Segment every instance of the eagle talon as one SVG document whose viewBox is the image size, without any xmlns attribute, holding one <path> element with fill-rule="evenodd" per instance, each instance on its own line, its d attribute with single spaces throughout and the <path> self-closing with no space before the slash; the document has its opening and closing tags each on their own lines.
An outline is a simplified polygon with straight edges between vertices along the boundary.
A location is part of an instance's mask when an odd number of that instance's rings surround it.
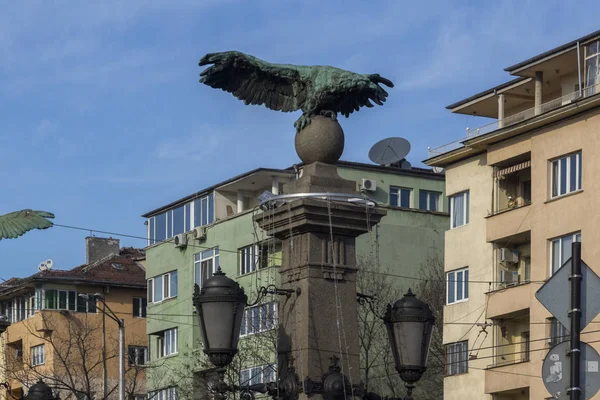
<svg viewBox="0 0 600 400">
<path fill-rule="evenodd" d="M 295 129 L 296 127 L 297 132 L 299 132 L 309 125 L 311 123 L 311 119 L 306 115 L 302 114 L 294 124 Z"/>
<path fill-rule="evenodd" d="M 320 113 L 321 116 L 328 117 L 332 119 L 330 120 L 337 121 L 337 114 L 335 111 L 329 110 L 322 110 Z"/>
</svg>

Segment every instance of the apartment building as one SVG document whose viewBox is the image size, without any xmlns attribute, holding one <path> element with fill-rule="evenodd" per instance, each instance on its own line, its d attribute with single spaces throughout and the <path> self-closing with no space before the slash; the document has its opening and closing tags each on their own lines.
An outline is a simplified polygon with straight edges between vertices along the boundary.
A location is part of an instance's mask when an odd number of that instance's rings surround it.
<svg viewBox="0 0 600 400">
<path fill-rule="evenodd" d="M 265 191 L 283 195 L 284 184 L 302 175 L 302 166 L 295 169 L 255 169 L 146 213 L 149 243 L 147 250 L 148 312 L 161 318 L 149 318 L 147 328 L 150 344 L 150 368 L 148 374 L 148 391 L 167 398 L 176 393 L 181 398 L 201 397 L 211 366 L 202 356 L 199 328 L 191 298 L 194 284 L 202 285 L 219 266 L 228 276 L 238 280 L 252 301 L 256 300 L 259 287 L 279 283 L 278 266 L 281 261 L 281 244 L 261 231 L 253 221 L 255 214 L 269 219 L 269 214 L 258 211 L 259 197 Z M 372 260 L 374 253 L 378 253 L 382 265 L 389 266 L 391 272 L 417 278 L 421 264 L 433 258 L 442 257 L 443 233 L 448 227 L 447 199 L 444 194 L 444 175 L 420 168 L 376 165 L 339 161 L 338 172 L 342 177 L 356 182 L 357 193 L 361 190 L 387 209 L 387 216 L 372 234 L 363 235 L 357 239 L 357 256 Z M 277 296 L 268 296 L 253 307 L 247 308 L 241 333 L 240 350 L 236 358 L 238 378 L 241 383 L 255 383 L 273 381 L 276 375 L 276 334 L 278 303 Z"/>
<path fill-rule="evenodd" d="M 118 239 L 87 237 L 86 242 L 86 264 L 67 270 L 56 269 L 48 262 L 41 265 L 40 272 L 25 278 L 11 278 L 0 285 L 0 311 L 10 324 L 0 339 L 0 361 L 1 381 L 7 384 L 2 389 L 3 398 L 19 398 L 42 377 L 60 398 L 77 399 L 105 398 L 115 400 L 118 396 L 118 324 L 102 312 L 109 309 L 125 323 L 125 347 L 127 359 L 125 365 L 126 394 L 129 399 L 146 398 L 145 366 L 147 349 L 146 322 L 146 286 L 143 251 L 132 248 L 120 248 Z M 102 296 L 106 304 L 96 299 L 96 295 Z"/>
<path fill-rule="evenodd" d="M 444 383 L 444 399 L 550 399 L 541 378 L 542 362 L 551 346 L 563 340 L 568 333 L 535 298 L 536 291 L 570 256 L 572 241 L 582 241 L 582 258 L 596 273 L 600 273 L 600 258 L 597 208 L 600 204 L 596 190 L 600 188 L 595 177 L 600 171 L 597 161 L 600 150 L 600 99 L 598 87 L 600 83 L 600 30 L 504 69 L 515 79 L 448 106 L 453 113 L 490 117 L 494 122 L 467 131 L 467 137 L 430 150 L 430 158 L 424 162 L 430 166 L 446 168 L 446 192 L 450 200 L 451 228 L 445 236 L 445 264 L 447 287 L 443 334 L 447 353 L 447 368 Z M 593 323 L 583 331 L 582 341 L 591 342 L 598 339 L 597 325 Z"/>
</svg>

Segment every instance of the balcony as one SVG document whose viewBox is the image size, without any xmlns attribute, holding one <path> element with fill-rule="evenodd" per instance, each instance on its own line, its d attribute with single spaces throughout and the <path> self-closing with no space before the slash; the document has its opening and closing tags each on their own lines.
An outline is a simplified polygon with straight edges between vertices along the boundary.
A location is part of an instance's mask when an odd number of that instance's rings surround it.
<svg viewBox="0 0 600 400">
<path fill-rule="evenodd" d="M 506 115 L 501 115 L 505 112 L 496 112 L 494 116 L 497 120 L 475 128 L 466 128 L 466 135 L 459 139 L 454 141 L 434 148 L 428 147 L 428 158 L 432 158 L 440 155 L 464 147 L 463 142 L 484 135 L 506 128 L 510 127 L 522 122 L 558 109 L 573 103 L 600 93 L 600 83 L 584 88 L 581 92 L 578 90 L 562 95 L 558 92 L 552 93 L 544 97 L 545 102 L 537 106 L 534 103 L 533 97 L 528 97 L 519 93 L 507 93 L 506 96 L 510 94 L 522 99 L 528 99 L 527 101 L 515 104 L 514 106 L 506 110 Z M 492 116 L 485 113 L 479 113 L 473 110 L 473 114 L 477 116 Z M 558 81 L 556 85 L 563 86 L 562 82 Z M 525 88 L 526 93 L 530 92 L 530 88 Z M 531 81 L 525 80 L 525 85 Z"/>
<path fill-rule="evenodd" d="M 491 318 L 531 308 L 531 288 L 529 284 L 531 277 L 531 257 L 530 232 L 523 232 L 494 242 L 494 262 L 495 266 L 494 277 L 494 285 L 488 295 L 488 304 L 487 317 Z"/>
<path fill-rule="evenodd" d="M 503 392 L 523 388 L 529 386 L 529 377 L 520 378 L 518 374 L 530 375 L 530 322 L 529 309 L 507 314 L 494 318 L 492 332 L 495 340 L 494 355 L 492 359 L 492 364 L 487 367 L 485 379 L 485 393 Z"/>
</svg>

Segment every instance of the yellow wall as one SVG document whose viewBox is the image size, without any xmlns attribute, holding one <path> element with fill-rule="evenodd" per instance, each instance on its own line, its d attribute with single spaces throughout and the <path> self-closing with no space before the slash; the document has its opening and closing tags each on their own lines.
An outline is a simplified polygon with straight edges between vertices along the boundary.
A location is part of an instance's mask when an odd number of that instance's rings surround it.
<svg viewBox="0 0 600 400">
<path fill-rule="evenodd" d="M 67 371 L 81 378 L 86 375 L 81 371 L 84 365 L 93 370 L 87 375 L 98 381 L 94 383 L 98 395 L 102 395 L 102 313 L 80 313 L 71 311 L 44 310 L 36 312 L 34 316 L 12 324 L 2 336 L 3 341 L 7 346 L 2 346 L 3 353 L 2 358 L 7 364 L 8 369 L 6 375 L 13 392 L 20 390 L 23 381 L 35 382 L 40 374 L 47 376 L 65 376 Z M 146 290 L 110 288 L 105 297 L 107 305 L 125 322 L 125 367 L 128 388 L 136 387 L 135 393 L 146 394 L 145 373 L 142 369 L 129 368 L 127 357 L 127 345 L 147 346 L 147 338 L 145 330 L 145 318 L 133 318 L 133 297 L 146 297 Z M 107 316 L 105 321 L 108 387 L 109 391 L 118 385 L 118 324 Z M 45 343 L 45 363 L 35 367 L 35 372 L 29 369 L 31 361 L 30 347 Z M 94 287 L 76 287 L 79 293 L 91 293 L 102 292 L 102 288 Z M 15 346 L 18 342 L 22 343 L 23 361 L 15 360 Z M 82 352 L 79 348 L 81 343 L 85 343 L 83 348 L 87 356 L 87 362 L 82 362 Z M 116 390 L 110 397 L 117 397 Z M 97 303 L 98 308 L 102 307 L 101 302 Z"/>
</svg>

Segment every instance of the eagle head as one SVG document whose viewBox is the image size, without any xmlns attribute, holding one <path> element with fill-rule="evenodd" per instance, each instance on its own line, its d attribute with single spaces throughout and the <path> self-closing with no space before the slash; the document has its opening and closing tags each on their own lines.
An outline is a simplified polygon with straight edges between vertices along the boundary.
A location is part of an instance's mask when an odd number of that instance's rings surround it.
<svg viewBox="0 0 600 400">
<path fill-rule="evenodd" d="M 369 80 L 374 83 L 377 84 L 381 83 L 390 88 L 394 88 L 394 85 L 390 80 L 380 76 L 379 74 L 371 74 L 367 76 Z"/>
</svg>

